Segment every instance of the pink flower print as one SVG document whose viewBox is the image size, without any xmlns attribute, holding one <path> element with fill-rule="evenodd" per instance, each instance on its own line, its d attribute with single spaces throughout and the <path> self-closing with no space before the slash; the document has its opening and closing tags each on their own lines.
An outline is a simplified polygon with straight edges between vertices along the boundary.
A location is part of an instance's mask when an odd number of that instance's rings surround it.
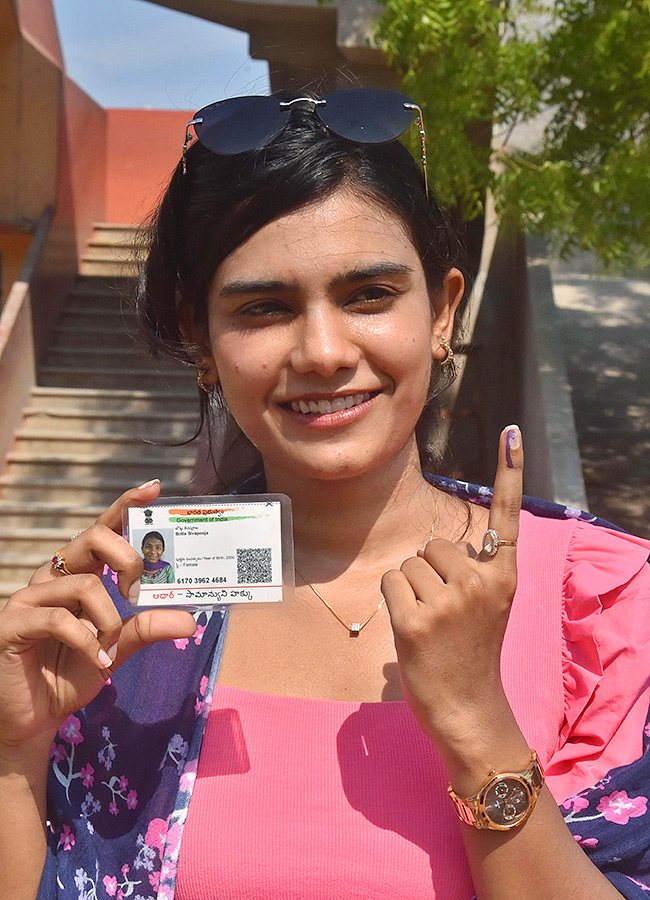
<svg viewBox="0 0 650 900">
<path fill-rule="evenodd" d="M 57 764 L 66 758 L 66 751 L 64 746 L 60 744 L 53 743 L 51 747 L 50 754 L 50 759 L 52 759 L 55 764 Z"/>
<path fill-rule="evenodd" d="M 199 689 L 201 697 L 205 696 L 205 693 L 207 689 L 208 683 L 208 676 L 202 676 L 200 683 L 200 687 Z"/>
<path fill-rule="evenodd" d="M 598 843 L 598 839 L 594 838 L 583 838 L 579 835 L 574 835 L 575 840 L 583 846 L 588 847 L 595 847 Z"/>
<path fill-rule="evenodd" d="M 128 809 L 135 809 L 137 805 L 137 792 L 134 790 L 130 790 L 126 799 Z"/>
<path fill-rule="evenodd" d="M 562 807 L 577 813 L 589 806 L 589 801 L 584 797 L 580 796 L 576 796 L 568 799 L 561 804 Z"/>
<path fill-rule="evenodd" d="M 79 745 L 84 739 L 81 733 L 81 724 L 79 719 L 75 716 L 71 715 L 65 721 L 59 730 L 59 734 L 64 741 L 73 745 Z"/>
<path fill-rule="evenodd" d="M 130 866 L 128 864 L 124 864 L 121 870 L 123 876 L 126 878 L 130 870 Z"/>
<path fill-rule="evenodd" d="M 175 639 L 173 642 L 176 648 L 180 650 L 185 650 L 189 644 L 189 638 L 183 638 L 181 639 Z"/>
<path fill-rule="evenodd" d="M 601 799 L 596 809 L 602 813 L 606 820 L 617 824 L 624 825 L 628 824 L 630 818 L 634 818 L 639 817 L 645 814 L 647 810 L 647 798 L 643 796 L 635 798 L 630 798 L 625 791 L 615 791 L 610 795 L 606 796 Z"/>
<path fill-rule="evenodd" d="M 198 717 L 200 714 L 203 706 L 203 702 L 197 697 L 194 707 L 195 715 Z"/>
<path fill-rule="evenodd" d="M 167 835 L 167 845 L 166 856 L 168 852 L 173 856 L 178 850 L 180 844 L 181 832 L 181 828 L 178 823 L 174 823 L 170 828 Z"/>
<path fill-rule="evenodd" d="M 156 848 L 161 855 L 165 845 L 169 819 L 165 820 L 158 818 L 152 820 L 149 824 L 145 839 L 145 842 L 147 846 Z"/>
<path fill-rule="evenodd" d="M 112 800 L 109 805 L 109 810 L 111 814 L 115 816 L 118 815 L 118 809 L 117 804 L 115 800 Z"/>
<path fill-rule="evenodd" d="M 148 878 L 151 885 L 157 893 L 159 887 L 161 874 L 158 870 L 152 874 L 149 874 Z"/>
<path fill-rule="evenodd" d="M 196 646 L 201 645 L 203 638 L 204 633 L 206 630 L 207 625 L 198 625 L 193 637 Z"/>
<path fill-rule="evenodd" d="M 69 851 L 75 844 L 75 838 L 69 826 L 67 824 L 63 826 L 63 830 L 59 838 L 58 846 L 63 848 L 64 851 Z"/>
<path fill-rule="evenodd" d="M 112 581 L 117 585 L 118 581 L 118 577 L 117 573 L 110 569 L 109 565 L 105 565 L 103 571 L 103 576 L 110 575 Z"/>
<path fill-rule="evenodd" d="M 179 786 L 181 791 L 185 792 L 191 790 L 196 777 L 197 761 L 193 760 L 186 765 L 180 779 L 180 783 Z"/>
<path fill-rule="evenodd" d="M 82 781 L 84 786 L 88 788 L 93 786 L 94 780 L 94 769 L 89 762 L 86 766 L 82 767 L 81 771 Z"/>
<path fill-rule="evenodd" d="M 104 876 L 103 881 L 104 886 L 108 895 L 112 897 L 116 896 L 117 888 L 117 878 L 114 876 Z"/>
<path fill-rule="evenodd" d="M 122 775 L 119 780 L 119 790 L 122 792 L 126 791 L 128 787 L 128 780 L 126 776 Z"/>
</svg>

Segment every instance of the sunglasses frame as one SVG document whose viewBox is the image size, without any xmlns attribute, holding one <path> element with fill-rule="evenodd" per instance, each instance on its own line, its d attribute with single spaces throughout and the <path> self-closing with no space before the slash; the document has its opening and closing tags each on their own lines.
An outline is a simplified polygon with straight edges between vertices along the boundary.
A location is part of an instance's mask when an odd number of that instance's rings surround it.
<svg viewBox="0 0 650 900">
<path fill-rule="evenodd" d="M 427 171 L 426 138 L 421 107 L 410 101 L 403 104 L 405 109 L 410 109 L 417 113 L 414 123 L 418 127 L 421 144 L 421 159 L 423 171 L 425 193 L 428 201 L 429 193 Z M 186 126 L 185 137 L 182 149 L 182 173 L 187 174 L 187 151 L 190 146 L 201 139 L 194 130 L 194 141 L 190 144 L 191 135 L 190 128 L 205 122 L 201 114 L 208 107 L 206 106 L 196 112 Z M 327 105 L 327 94 L 323 99 L 302 96 L 286 101 L 278 100 L 278 106 L 280 110 L 289 109 L 296 103 L 310 103 L 318 116 L 318 111 L 317 107 Z M 324 126 L 346 140 L 351 140 L 323 121 L 319 115 Z M 396 136 L 395 140 L 404 134 L 408 127 Z M 264 146 L 268 146 L 277 135 L 274 135 Z M 344 90 L 330 93 L 346 93 Z M 364 143 L 366 142 L 354 140 L 355 143 Z M 231 98 L 236 101 L 243 98 Z M 228 99 L 220 102 L 227 103 Z M 264 95 L 251 95 L 255 96 L 266 96 Z"/>
</svg>

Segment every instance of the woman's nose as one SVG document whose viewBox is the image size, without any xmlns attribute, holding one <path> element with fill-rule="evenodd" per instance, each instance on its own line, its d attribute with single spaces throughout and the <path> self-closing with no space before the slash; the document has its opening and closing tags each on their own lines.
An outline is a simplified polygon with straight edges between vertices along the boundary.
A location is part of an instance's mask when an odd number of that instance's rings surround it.
<svg viewBox="0 0 650 900">
<path fill-rule="evenodd" d="M 291 363 L 295 371 L 301 374 L 314 372 L 324 377 L 330 377 L 339 369 L 350 369 L 356 367 L 360 358 L 360 352 L 358 344 L 351 333 L 343 311 L 335 308 L 320 309 L 307 313 L 298 320 L 295 345 L 292 352 Z"/>
</svg>

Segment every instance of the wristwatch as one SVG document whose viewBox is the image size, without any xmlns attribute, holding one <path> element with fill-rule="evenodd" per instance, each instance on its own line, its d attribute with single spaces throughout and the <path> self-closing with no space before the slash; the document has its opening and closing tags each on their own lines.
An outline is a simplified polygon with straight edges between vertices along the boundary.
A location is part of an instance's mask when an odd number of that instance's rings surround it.
<svg viewBox="0 0 650 900">
<path fill-rule="evenodd" d="M 506 831 L 521 825 L 530 815 L 544 783 L 544 772 L 536 753 L 532 749 L 530 765 L 522 771 L 497 773 L 495 769 L 490 772 L 488 779 L 476 793 L 462 799 L 449 784 L 448 790 L 459 817 L 462 821 L 479 829 Z"/>
</svg>

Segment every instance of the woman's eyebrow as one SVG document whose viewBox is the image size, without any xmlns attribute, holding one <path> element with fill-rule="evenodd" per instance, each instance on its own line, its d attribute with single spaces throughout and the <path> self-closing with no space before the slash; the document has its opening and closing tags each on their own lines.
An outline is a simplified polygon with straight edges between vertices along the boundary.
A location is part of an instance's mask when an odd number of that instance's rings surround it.
<svg viewBox="0 0 650 900">
<path fill-rule="evenodd" d="M 236 280 L 225 284 L 219 291 L 219 297 L 227 297 L 235 295 L 257 294 L 269 292 L 287 293 L 291 292 L 296 293 L 300 290 L 300 286 L 294 282 L 288 282 L 277 279 L 261 279 L 259 280 Z M 403 263 L 391 262 L 380 262 L 375 264 L 355 268 L 335 276 L 330 283 L 334 288 L 346 283 L 394 275 L 408 275 L 413 274 L 413 269 Z"/>
<path fill-rule="evenodd" d="M 346 283 L 394 275 L 413 275 L 413 269 L 406 264 L 389 261 L 382 261 L 371 265 L 358 267 L 336 276 L 331 281 L 332 286 L 336 287 Z"/>
<path fill-rule="evenodd" d="M 254 294 L 268 292 L 285 292 L 298 290 L 298 285 L 275 279 L 269 279 L 265 280 L 238 280 L 227 283 L 219 290 L 219 296 L 226 297 L 234 295 L 249 294 Z"/>
</svg>

